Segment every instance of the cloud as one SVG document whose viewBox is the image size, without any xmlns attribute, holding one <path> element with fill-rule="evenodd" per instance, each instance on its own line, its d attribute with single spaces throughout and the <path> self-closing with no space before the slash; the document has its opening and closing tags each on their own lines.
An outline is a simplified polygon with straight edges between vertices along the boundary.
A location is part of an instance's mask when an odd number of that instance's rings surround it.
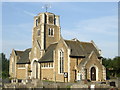
<svg viewBox="0 0 120 90">
<path fill-rule="evenodd" d="M 87 34 L 87 36 L 84 36 L 88 38 L 92 36 L 90 35 L 95 35 L 93 36 L 100 35 L 113 36 L 117 36 L 118 32 L 118 20 L 117 16 L 107 16 L 105 17 L 96 18 L 80 21 L 81 22 L 76 22 L 76 24 L 74 25 L 77 25 L 73 27 L 75 28 L 70 29 L 72 30 L 66 29 L 62 30 L 63 35 L 66 37 L 68 37 L 68 35 L 77 37 L 80 38 L 78 37 L 83 36 Z"/>
<path fill-rule="evenodd" d="M 13 48 L 19 50 L 23 50 L 27 48 L 30 48 L 32 44 L 31 42 L 32 38 L 31 40 L 32 35 L 31 37 L 32 33 L 32 25 L 33 27 L 32 23 L 21 23 L 23 24 L 13 25 L 7 25 L 3 26 L 2 35 L 2 53 L 3 51 L 6 55 L 8 59 L 9 57 L 9 56 Z"/>
<path fill-rule="evenodd" d="M 35 14 L 24 10 L 23 12 L 28 15 L 33 16 L 37 16 Z"/>
<path fill-rule="evenodd" d="M 62 34 L 65 39 L 69 39 L 76 38 L 80 40 L 81 41 L 87 41 L 94 40 L 94 41 L 99 48 L 103 51 L 103 56 L 108 57 L 112 57 L 113 59 L 113 57 L 118 55 L 118 20 L 117 16 L 103 16 L 105 17 L 96 18 L 85 20 L 78 22 L 76 22 L 75 27 L 70 30 L 71 29 L 66 29 L 62 30 Z M 112 52 L 110 51 L 113 50 Z"/>
<path fill-rule="evenodd" d="M 94 33 L 99 34 L 97 33 L 101 34 L 114 35 L 118 34 L 117 33 L 118 27 L 117 28 L 118 24 L 118 20 L 117 16 L 105 16 L 107 17 L 103 17 L 92 19 L 87 20 L 79 22 L 76 27 L 77 29 L 81 29 L 82 31 Z"/>
</svg>

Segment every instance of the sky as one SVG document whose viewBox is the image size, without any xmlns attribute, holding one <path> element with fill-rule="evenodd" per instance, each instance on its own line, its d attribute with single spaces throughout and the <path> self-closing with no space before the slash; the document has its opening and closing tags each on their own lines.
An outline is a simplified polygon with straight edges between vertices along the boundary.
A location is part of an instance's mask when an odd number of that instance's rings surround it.
<svg viewBox="0 0 120 90">
<path fill-rule="evenodd" d="M 118 3 L 116 2 L 50 2 L 48 3 L 52 6 L 48 10 L 48 12 L 50 12 L 60 16 L 61 33 L 63 38 L 66 39 L 70 40 L 74 38 L 76 38 L 81 41 L 84 41 L 89 42 L 92 40 L 94 41 L 98 48 L 102 50 L 102 56 L 108 58 L 113 58 L 118 55 Z M 38 13 L 45 12 L 45 8 L 41 8 L 47 3 L 43 2 L 2 2 L 2 51 L 0 52 L 4 52 L 6 55 L 8 59 L 12 50 L 12 49 L 19 50 L 24 50 L 32 47 L 32 33 L 33 23 L 33 19 Z"/>
</svg>

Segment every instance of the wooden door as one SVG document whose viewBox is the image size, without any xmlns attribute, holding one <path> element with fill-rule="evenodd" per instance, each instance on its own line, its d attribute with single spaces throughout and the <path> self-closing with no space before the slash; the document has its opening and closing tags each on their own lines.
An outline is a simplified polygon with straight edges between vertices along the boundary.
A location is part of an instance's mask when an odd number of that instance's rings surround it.
<svg viewBox="0 0 120 90">
<path fill-rule="evenodd" d="M 96 81 L 96 71 L 95 67 L 92 67 L 91 70 L 91 79 L 92 81 Z"/>
</svg>

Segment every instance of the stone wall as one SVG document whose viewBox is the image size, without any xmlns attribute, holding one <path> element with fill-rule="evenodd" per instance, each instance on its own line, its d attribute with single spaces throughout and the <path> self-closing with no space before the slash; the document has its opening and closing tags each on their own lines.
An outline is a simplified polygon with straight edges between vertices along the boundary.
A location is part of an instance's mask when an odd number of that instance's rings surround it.
<svg viewBox="0 0 120 90">
<path fill-rule="evenodd" d="M 90 71 L 92 67 L 95 67 L 96 71 L 96 77 L 97 81 L 99 81 L 104 80 L 103 73 L 103 66 L 100 62 L 95 53 L 93 53 L 87 62 L 86 66 L 87 72 L 87 79 L 91 80 L 91 78 Z"/>
<path fill-rule="evenodd" d="M 20 69 L 18 70 L 17 71 L 17 79 L 26 79 L 26 69 Z"/>
<path fill-rule="evenodd" d="M 42 76 L 42 80 L 47 80 L 54 81 L 54 77 L 53 74 L 54 76 L 53 68 L 42 68 L 41 74 Z"/>
<path fill-rule="evenodd" d="M 54 64 L 55 69 L 54 70 L 55 72 L 56 81 L 59 81 L 59 82 L 64 82 L 64 74 L 63 73 L 60 73 L 59 69 L 60 70 L 60 66 L 59 65 L 60 62 L 59 62 L 59 51 L 60 51 L 60 49 L 64 52 L 64 72 L 68 72 L 68 75 L 69 75 L 69 72 L 68 71 L 69 71 L 68 66 L 69 66 L 69 62 L 68 62 L 68 51 L 66 46 L 64 42 L 63 39 L 62 39 L 58 42 L 59 44 L 57 45 L 56 50 L 54 51 L 55 56 L 54 56 L 55 59 L 54 59 L 54 62 L 55 64 Z M 69 78 L 69 77 L 68 77 Z M 69 80 L 69 79 L 68 80 Z"/>
</svg>

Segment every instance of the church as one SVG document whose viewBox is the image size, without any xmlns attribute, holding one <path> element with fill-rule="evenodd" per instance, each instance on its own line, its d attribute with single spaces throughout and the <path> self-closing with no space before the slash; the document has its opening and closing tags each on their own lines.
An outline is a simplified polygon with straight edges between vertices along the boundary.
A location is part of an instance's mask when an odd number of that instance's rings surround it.
<svg viewBox="0 0 120 90">
<path fill-rule="evenodd" d="M 20 51 L 13 49 L 10 55 L 9 74 L 11 79 L 21 80 L 34 79 L 45 80 L 59 82 L 73 82 L 83 80 L 98 81 L 102 81 L 106 80 L 106 68 L 102 65 L 102 61 L 101 50 L 97 48 L 96 44 L 92 41 L 88 42 L 79 41 L 79 40 L 75 38 L 70 40 L 66 40 L 61 36 L 60 17 L 61 16 L 56 15 L 53 13 L 47 12 L 43 12 L 45 13 L 40 13 L 36 16 L 34 18 L 34 23 L 32 31 L 32 48 L 29 48 L 23 51 Z"/>
</svg>

